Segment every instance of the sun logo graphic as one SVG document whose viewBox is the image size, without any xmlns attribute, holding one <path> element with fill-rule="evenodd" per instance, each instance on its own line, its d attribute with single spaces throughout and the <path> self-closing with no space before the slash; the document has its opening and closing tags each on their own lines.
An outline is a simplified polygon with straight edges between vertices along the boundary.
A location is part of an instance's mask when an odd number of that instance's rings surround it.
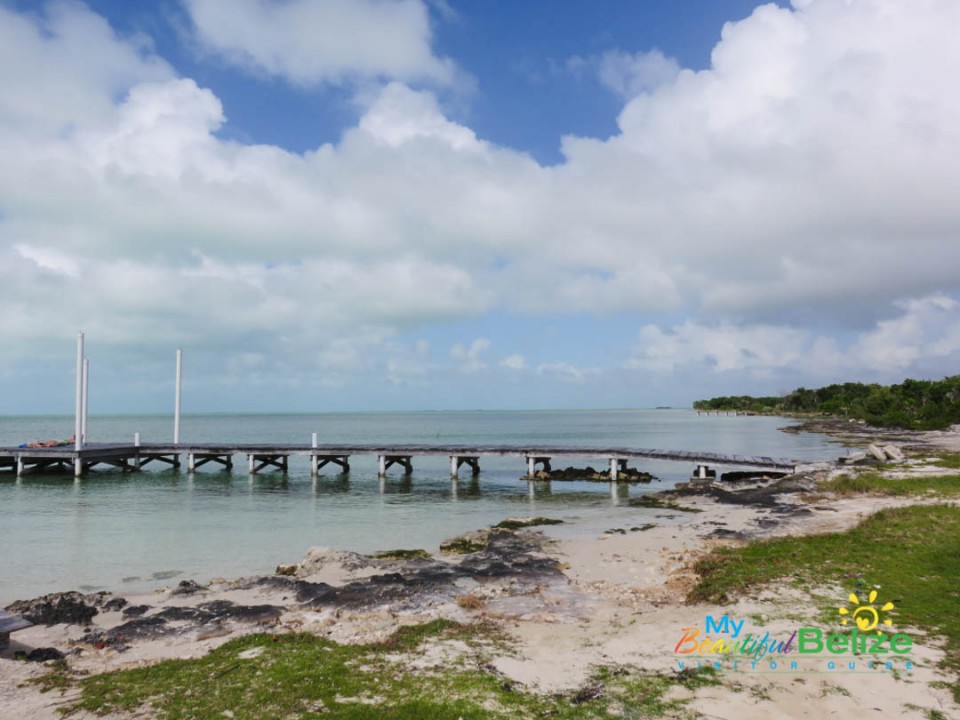
<svg viewBox="0 0 960 720">
<path fill-rule="evenodd" d="M 876 602 L 879 593 L 874 589 L 869 592 L 866 603 L 861 603 L 860 597 L 855 593 L 850 593 L 848 599 L 853 607 L 839 607 L 839 613 L 843 618 L 840 625 L 846 626 L 852 618 L 858 630 L 862 632 L 870 632 L 882 623 L 885 627 L 889 627 L 893 624 L 890 618 L 881 616 L 894 609 L 895 605 L 891 602 L 887 602 L 877 609 Z M 877 634 L 882 635 L 881 631 L 877 629 Z"/>
</svg>

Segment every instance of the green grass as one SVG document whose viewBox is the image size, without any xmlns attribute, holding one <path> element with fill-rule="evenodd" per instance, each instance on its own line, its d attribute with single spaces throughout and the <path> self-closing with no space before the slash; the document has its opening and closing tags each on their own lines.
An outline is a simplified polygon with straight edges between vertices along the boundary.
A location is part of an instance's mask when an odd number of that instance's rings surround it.
<svg viewBox="0 0 960 720">
<path fill-rule="evenodd" d="M 265 717 L 304 720 L 315 718 L 417 720 L 545 717 L 574 720 L 609 717 L 611 713 L 630 718 L 690 718 L 683 699 L 666 699 L 667 692 L 677 684 L 690 690 L 720 683 L 713 670 L 651 675 L 624 666 L 599 667 L 580 689 L 547 697 L 526 691 L 495 671 L 484 652 L 490 647 L 489 629 L 478 626 L 463 626 L 442 620 L 401 630 L 382 644 L 342 645 L 308 634 L 254 635 L 232 640 L 201 659 L 166 661 L 149 667 L 120 671 L 79 679 L 82 695 L 65 713 L 85 711 L 100 715 L 149 708 L 161 720 L 182 720 L 230 717 L 236 720 L 258 720 Z M 474 651 L 463 659 L 439 661 L 436 667 L 414 670 L 410 660 L 419 655 L 423 643 L 460 639 Z"/>
<path fill-rule="evenodd" d="M 952 454 L 946 454 L 937 459 L 935 463 L 936 466 L 951 469 L 960 469 L 960 454 L 950 453 Z"/>
<path fill-rule="evenodd" d="M 895 628 L 916 627 L 929 630 L 946 638 L 944 666 L 956 674 L 960 669 L 960 534 L 960 508 L 934 505 L 908 507 L 879 511 L 848 532 L 757 541 L 741 547 L 716 549 L 697 563 L 695 568 L 701 579 L 688 596 L 691 601 L 725 603 L 744 593 L 784 579 L 794 584 L 808 587 L 837 582 L 849 593 L 857 581 L 879 587 L 881 600 L 895 602 Z M 951 685 L 956 698 L 960 701 L 960 682 Z M 841 597 L 836 599 L 838 605 L 844 603 Z"/>
<path fill-rule="evenodd" d="M 400 560 L 423 559 L 431 559 L 432 555 L 427 551 L 423 549 L 394 549 L 392 550 L 380 551 L 373 554 L 372 557 L 379 559 Z"/>
<path fill-rule="evenodd" d="M 931 493 L 943 496 L 960 495 L 960 475 L 934 476 L 923 476 L 901 479 L 887 478 L 876 472 L 866 472 L 854 476 L 843 475 L 828 481 L 821 482 L 817 488 L 822 491 L 828 491 L 841 496 L 848 496 L 864 494 L 872 494 L 888 496 L 907 496 Z"/>
</svg>

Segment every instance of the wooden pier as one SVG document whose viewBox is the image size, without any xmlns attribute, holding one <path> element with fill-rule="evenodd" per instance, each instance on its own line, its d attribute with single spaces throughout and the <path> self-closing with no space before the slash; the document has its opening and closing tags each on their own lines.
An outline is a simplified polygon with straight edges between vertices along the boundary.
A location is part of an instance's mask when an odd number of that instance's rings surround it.
<svg viewBox="0 0 960 720">
<path fill-rule="evenodd" d="M 312 476 L 328 465 L 335 465 L 344 473 L 349 472 L 351 456 L 376 456 L 378 463 L 378 474 L 383 478 L 391 467 L 398 466 L 407 474 L 413 473 L 413 457 L 445 456 L 449 458 L 451 477 L 456 478 L 462 466 L 467 465 L 475 476 L 479 474 L 481 457 L 517 457 L 526 460 L 527 477 L 534 478 L 538 465 L 549 472 L 552 460 L 559 458 L 600 458 L 609 469 L 612 482 L 632 462 L 647 460 L 688 462 L 695 466 L 725 465 L 792 472 L 800 462 L 791 459 L 706 452 L 610 447 L 496 445 L 435 445 L 319 444 L 315 442 L 308 444 L 260 444 L 198 443 L 88 444 L 78 450 L 71 446 L 23 448 L 0 448 L 0 470 L 13 471 L 19 476 L 37 472 L 71 471 L 79 478 L 100 465 L 127 472 L 139 470 L 151 463 L 163 463 L 174 468 L 181 468 L 181 456 L 186 455 L 189 473 L 210 462 L 229 470 L 233 468 L 235 456 L 245 456 L 248 473 L 255 474 L 268 468 L 288 472 L 290 456 L 308 457 Z"/>
</svg>

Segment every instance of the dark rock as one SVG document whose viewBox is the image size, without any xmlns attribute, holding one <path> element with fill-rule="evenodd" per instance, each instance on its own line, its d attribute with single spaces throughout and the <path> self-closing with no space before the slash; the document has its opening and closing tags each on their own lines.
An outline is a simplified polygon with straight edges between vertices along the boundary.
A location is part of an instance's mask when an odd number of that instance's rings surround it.
<svg viewBox="0 0 960 720">
<path fill-rule="evenodd" d="M 138 605 L 136 606 L 128 606 L 123 609 L 123 615 L 126 617 L 137 617 L 141 616 L 152 608 L 148 605 Z"/>
<path fill-rule="evenodd" d="M 88 644 L 100 650 L 107 648 L 115 649 L 118 652 L 122 652 L 129 648 L 128 640 L 130 636 L 121 634 L 116 631 L 120 628 L 114 628 L 113 630 L 105 631 L 99 629 L 90 631 L 83 636 L 80 641 Z"/>
<path fill-rule="evenodd" d="M 50 594 L 31 600 L 14 602 L 5 609 L 10 612 L 23 617 L 36 625 L 44 625 L 49 626 L 62 623 L 69 624 L 87 624 L 99 611 L 96 606 L 98 598 L 84 595 L 74 591 Z"/>
<path fill-rule="evenodd" d="M 163 609 L 152 617 L 159 617 L 166 621 L 177 622 L 190 622 L 198 620 L 205 613 L 198 608 L 191 607 L 171 606 Z"/>
<path fill-rule="evenodd" d="M 63 653 L 56 649 L 51 647 L 44 648 L 36 648 L 26 655 L 26 660 L 32 662 L 44 662 L 54 660 L 61 660 L 65 657 Z"/>
<path fill-rule="evenodd" d="M 745 533 L 722 528 L 717 528 L 707 535 L 706 538 L 725 539 L 742 539 L 740 540 L 748 539 L 748 537 Z"/>
<path fill-rule="evenodd" d="M 194 594 L 205 589 L 205 588 L 192 580 L 182 580 L 172 592 L 171 595 L 184 596 Z"/>
<path fill-rule="evenodd" d="M 276 622 L 284 611 L 282 607 L 271 605 L 243 606 L 224 600 L 218 600 L 191 607 L 169 606 L 150 616 L 138 617 L 109 630 L 94 630 L 83 636 L 82 641 L 98 648 L 110 647 L 119 651 L 126 649 L 131 641 L 153 639 L 167 635 L 192 631 L 205 627 L 220 625 L 227 621 L 233 621 L 250 624 L 268 624 Z"/>
<path fill-rule="evenodd" d="M 264 624 L 277 621 L 285 609 L 281 607 L 267 604 L 251 606 L 237 605 L 225 599 L 202 604 L 197 609 L 209 616 L 204 622 L 221 622 L 225 620 L 231 620 L 239 622 L 255 624 Z"/>
<path fill-rule="evenodd" d="M 114 597 L 107 600 L 102 606 L 103 611 L 116 611 L 124 609 L 128 605 L 128 601 L 124 598 L 120 597 Z"/>
<path fill-rule="evenodd" d="M 721 482 L 752 482 L 776 480 L 784 477 L 789 473 L 783 472 L 774 472 L 759 470 L 753 471 L 734 471 L 722 473 L 720 478 Z"/>
<path fill-rule="evenodd" d="M 610 482 L 610 475 L 609 470 L 599 471 L 590 466 L 583 468 L 569 467 L 562 469 L 550 470 L 546 469 L 539 471 L 535 474 L 536 479 L 543 480 L 566 481 Z M 633 468 L 619 468 L 617 475 L 617 482 L 633 484 L 640 483 L 647 483 L 659 479 L 649 473 Z"/>
</svg>

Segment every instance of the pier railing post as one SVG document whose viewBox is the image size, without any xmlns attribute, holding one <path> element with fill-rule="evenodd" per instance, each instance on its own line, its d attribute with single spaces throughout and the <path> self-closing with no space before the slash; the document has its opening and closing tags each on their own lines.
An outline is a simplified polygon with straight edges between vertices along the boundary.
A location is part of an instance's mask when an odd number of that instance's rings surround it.
<svg viewBox="0 0 960 720">
<path fill-rule="evenodd" d="M 81 439 L 82 443 L 87 443 L 88 427 L 89 403 L 89 359 L 84 356 L 82 370 L 82 380 L 83 384 L 82 391 L 82 401 L 81 430 Z"/>
<path fill-rule="evenodd" d="M 176 354 L 175 400 L 174 423 L 174 444 L 178 445 L 180 441 L 180 426 L 181 404 L 182 368 L 182 350 L 178 348 Z"/>
<path fill-rule="evenodd" d="M 76 405 L 75 428 L 74 438 L 75 442 L 75 451 L 81 451 L 83 444 L 83 439 L 82 435 L 83 431 L 82 423 L 83 405 L 83 371 L 84 349 L 84 335 L 82 331 L 78 333 L 76 368 Z M 79 470 L 76 474 L 79 476 Z"/>
</svg>

